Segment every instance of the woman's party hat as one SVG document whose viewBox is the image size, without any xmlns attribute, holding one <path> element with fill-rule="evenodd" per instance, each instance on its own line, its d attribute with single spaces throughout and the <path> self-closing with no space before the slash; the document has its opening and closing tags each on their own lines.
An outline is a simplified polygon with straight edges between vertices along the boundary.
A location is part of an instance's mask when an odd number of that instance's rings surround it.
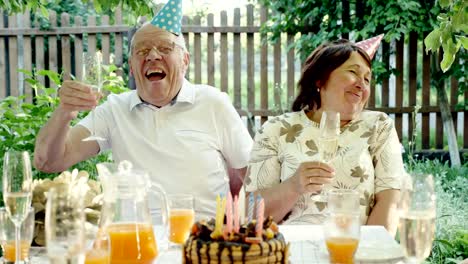
<svg viewBox="0 0 468 264">
<path fill-rule="evenodd" d="M 370 38 L 356 43 L 356 45 L 366 51 L 366 52 L 372 60 L 377 50 L 380 45 L 382 39 L 384 35 L 385 34 L 382 34 L 375 37 Z"/>
</svg>

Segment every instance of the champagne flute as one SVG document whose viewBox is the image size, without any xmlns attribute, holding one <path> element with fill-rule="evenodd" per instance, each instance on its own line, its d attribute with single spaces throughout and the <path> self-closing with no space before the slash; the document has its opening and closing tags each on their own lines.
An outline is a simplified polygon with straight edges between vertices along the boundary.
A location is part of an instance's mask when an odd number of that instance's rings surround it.
<svg viewBox="0 0 468 264">
<path fill-rule="evenodd" d="M 3 197 L 8 216 L 15 226 L 15 263 L 21 263 L 21 246 L 20 235 L 21 225 L 28 215 L 30 209 L 32 196 L 32 173 L 29 154 L 25 151 L 18 151 L 10 150 L 5 153 L 3 168 Z"/>
<path fill-rule="evenodd" d="M 340 132 L 340 113 L 335 111 L 327 110 L 322 112 L 322 115 L 320 123 L 320 133 L 319 144 L 318 144 L 320 160 L 325 163 L 329 163 L 335 158 L 338 146 L 338 139 Z"/>
<path fill-rule="evenodd" d="M 430 254 L 435 231 L 435 225 L 436 207 L 433 178 L 431 174 L 414 174 L 412 175 L 406 175 L 403 178 L 399 208 L 400 217 L 399 226 L 400 241 L 408 263 L 422 263 Z"/>
<path fill-rule="evenodd" d="M 335 158 L 338 146 L 338 140 L 340 132 L 340 113 L 335 111 L 329 110 L 323 110 L 320 122 L 320 133 L 319 140 L 318 144 L 319 156 L 320 161 L 328 164 Z M 321 202 L 327 202 L 327 199 L 324 194 L 321 194 L 325 191 L 323 189 L 321 193 L 315 194 L 311 196 L 314 201 Z"/>
<path fill-rule="evenodd" d="M 85 218 L 83 204 L 83 196 L 78 192 L 72 192 L 67 184 L 61 184 L 50 189 L 47 194 L 46 212 L 45 219 L 45 229 L 47 253 L 50 263 L 58 263 L 83 264 L 85 260 Z"/>
<path fill-rule="evenodd" d="M 84 53 L 83 58 L 82 83 L 83 82 L 91 86 L 92 90 L 95 95 L 99 95 L 101 91 L 103 81 L 102 80 L 102 55 L 99 51 L 94 54 Z M 91 113 L 92 117 L 93 127 L 91 131 L 91 135 L 81 141 L 102 141 L 106 139 L 96 135 L 96 131 L 95 110 L 94 108 Z"/>
<path fill-rule="evenodd" d="M 16 256 L 15 225 L 10 219 L 7 211 L 5 207 L 0 207 L 0 244 L 2 248 L 3 252 L 3 262 L 0 261 L 0 263 L 14 263 L 16 260 Z M 34 234 L 35 214 L 34 208 L 30 206 L 28 214 L 26 218 L 21 225 L 20 239 L 21 243 L 21 261 L 28 262 L 30 261 L 29 253 Z"/>
</svg>

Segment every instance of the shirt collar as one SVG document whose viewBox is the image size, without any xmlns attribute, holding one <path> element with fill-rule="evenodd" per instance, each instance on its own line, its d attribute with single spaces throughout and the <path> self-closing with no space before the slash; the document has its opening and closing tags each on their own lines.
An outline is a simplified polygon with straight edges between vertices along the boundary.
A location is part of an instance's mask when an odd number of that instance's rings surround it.
<svg viewBox="0 0 468 264">
<path fill-rule="evenodd" d="M 195 100 L 195 88 L 188 80 L 184 79 L 181 90 L 179 92 L 169 105 L 170 106 L 172 106 L 178 103 L 186 102 L 187 103 L 193 104 Z M 157 108 L 143 101 L 142 100 L 139 96 L 137 90 L 134 90 L 131 95 L 129 107 L 130 112 L 131 111 L 136 107 L 140 105 L 147 105 L 152 107 L 153 108 Z"/>
</svg>

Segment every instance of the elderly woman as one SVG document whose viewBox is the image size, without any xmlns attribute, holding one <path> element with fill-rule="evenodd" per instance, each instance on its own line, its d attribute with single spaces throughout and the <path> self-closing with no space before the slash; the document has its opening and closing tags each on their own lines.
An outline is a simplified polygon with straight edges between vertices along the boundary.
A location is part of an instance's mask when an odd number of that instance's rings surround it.
<svg viewBox="0 0 468 264">
<path fill-rule="evenodd" d="M 293 224 L 319 224 L 323 222 L 327 202 L 319 202 L 313 197 L 321 192 L 324 185 L 330 188 L 353 189 L 360 193 L 361 223 L 369 225 L 383 225 L 390 233 L 395 234 L 397 223 L 396 205 L 399 197 L 399 178 L 403 170 L 403 165 L 399 140 L 392 120 L 385 113 L 363 110 L 370 96 L 371 58 L 363 49 L 346 40 L 340 40 L 319 46 L 306 60 L 299 83 L 300 92 L 293 104 L 291 113 L 287 113 L 269 120 L 257 133 L 245 182 L 245 191 L 250 192 L 259 192 L 265 200 L 265 214 L 272 215 L 276 221 Z M 333 110 L 340 113 L 341 123 L 337 154 L 330 164 L 319 162 L 318 146 L 319 134 L 319 124 L 324 110 Z"/>
</svg>

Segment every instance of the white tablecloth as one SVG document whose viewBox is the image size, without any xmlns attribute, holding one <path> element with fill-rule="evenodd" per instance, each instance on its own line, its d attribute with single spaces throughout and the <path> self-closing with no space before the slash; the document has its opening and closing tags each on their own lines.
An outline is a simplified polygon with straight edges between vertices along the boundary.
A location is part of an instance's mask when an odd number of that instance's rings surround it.
<svg viewBox="0 0 468 264">
<path fill-rule="evenodd" d="M 318 225 L 280 225 L 279 227 L 286 240 L 291 243 L 290 260 L 291 264 L 329 264 L 328 255 L 323 238 L 322 226 Z M 362 226 L 360 243 L 356 255 L 356 263 L 365 264 L 382 264 L 387 263 L 389 264 L 402 263 L 403 257 L 403 253 L 401 248 L 398 243 L 394 240 L 384 228 L 380 226 Z M 159 244 L 161 251 L 156 263 L 161 264 L 174 264 L 181 263 L 181 250 L 165 250 L 162 240 Z M 36 248 L 32 250 L 32 264 L 39 264 L 48 263 L 45 257 L 45 250 L 42 248 Z"/>
</svg>

